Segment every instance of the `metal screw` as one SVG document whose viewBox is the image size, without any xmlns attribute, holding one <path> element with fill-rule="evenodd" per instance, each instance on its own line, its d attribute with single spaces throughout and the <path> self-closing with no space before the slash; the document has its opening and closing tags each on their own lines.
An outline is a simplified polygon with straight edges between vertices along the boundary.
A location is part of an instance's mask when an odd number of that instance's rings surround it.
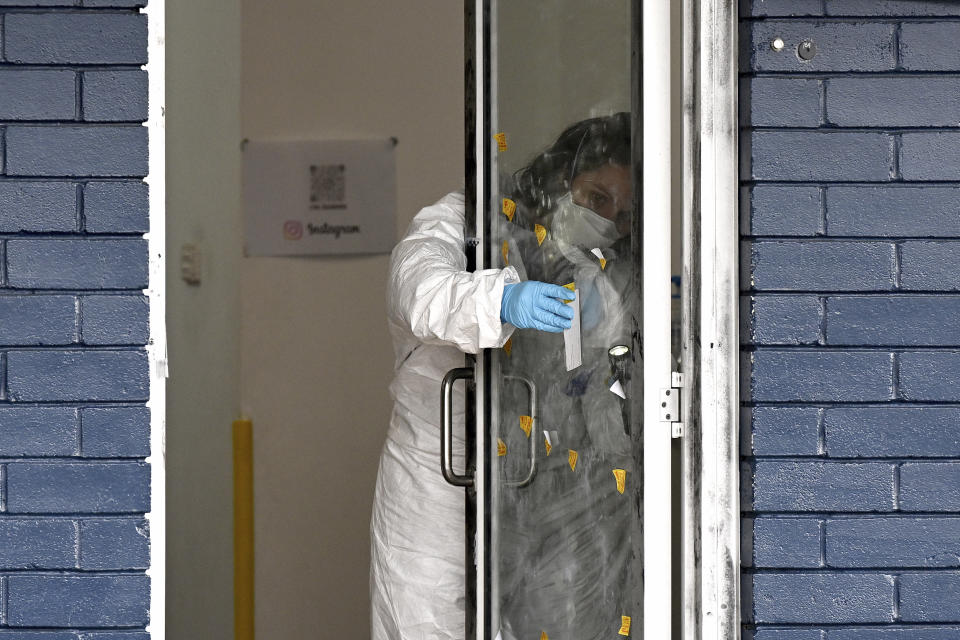
<svg viewBox="0 0 960 640">
<path fill-rule="evenodd" d="M 798 47 L 798 54 L 799 58 L 805 61 L 813 60 L 817 52 L 816 46 L 814 42 L 810 40 L 804 40 Z"/>
<path fill-rule="evenodd" d="M 776 37 L 770 44 L 772 50 L 779 52 L 784 48 L 785 44 L 782 38 Z"/>
</svg>

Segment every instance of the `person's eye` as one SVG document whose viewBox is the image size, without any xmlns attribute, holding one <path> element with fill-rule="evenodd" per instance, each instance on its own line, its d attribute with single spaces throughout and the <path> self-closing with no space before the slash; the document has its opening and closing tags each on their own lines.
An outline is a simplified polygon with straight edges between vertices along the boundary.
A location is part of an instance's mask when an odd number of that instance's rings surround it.
<svg viewBox="0 0 960 640">
<path fill-rule="evenodd" d="M 590 204 L 590 208 L 594 210 L 595 212 L 604 207 L 609 201 L 609 197 L 602 193 L 598 192 L 592 192 L 589 197 Z"/>
</svg>

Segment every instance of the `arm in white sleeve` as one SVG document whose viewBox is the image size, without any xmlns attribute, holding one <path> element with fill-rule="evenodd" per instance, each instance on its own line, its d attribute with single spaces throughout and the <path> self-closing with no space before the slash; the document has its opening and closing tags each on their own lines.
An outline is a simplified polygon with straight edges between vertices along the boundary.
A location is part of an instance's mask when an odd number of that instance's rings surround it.
<svg viewBox="0 0 960 640">
<path fill-rule="evenodd" d="M 464 250 L 464 202 L 462 194 L 456 193 L 447 196 L 435 205 L 423 209 L 413 220 L 406 236 L 393 250 L 388 291 L 388 310 L 392 322 L 408 329 L 424 343 L 451 344 L 468 353 L 477 353 L 480 349 L 502 347 L 515 328 L 500 321 L 501 302 L 504 285 L 519 282 L 516 270 L 511 267 L 471 272 L 465 271 L 467 262 Z"/>
</svg>

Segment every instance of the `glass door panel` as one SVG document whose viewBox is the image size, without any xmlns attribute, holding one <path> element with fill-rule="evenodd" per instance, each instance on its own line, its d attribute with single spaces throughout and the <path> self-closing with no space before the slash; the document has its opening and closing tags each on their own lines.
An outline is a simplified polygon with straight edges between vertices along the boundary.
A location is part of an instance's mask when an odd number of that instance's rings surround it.
<svg viewBox="0 0 960 640">
<path fill-rule="evenodd" d="M 633 121 L 631 51 L 635 21 L 629 0 L 494 0 L 489 4 L 490 34 L 490 191 L 484 264 L 490 267 L 514 267 L 522 278 L 567 286 L 576 291 L 579 330 L 559 334 L 518 329 L 506 347 L 492 354 L 488 373 L 491 377 L 484 463 L 490 474 L 486 507 L 490 525 L 487 543 L 488 637 L 507 639 L 579 640 L 620 637 L 638 633 L 642 607 L 641 472 L 642 449 L 640 307 L 640 220 L 634 200 Z"/>
</svg>

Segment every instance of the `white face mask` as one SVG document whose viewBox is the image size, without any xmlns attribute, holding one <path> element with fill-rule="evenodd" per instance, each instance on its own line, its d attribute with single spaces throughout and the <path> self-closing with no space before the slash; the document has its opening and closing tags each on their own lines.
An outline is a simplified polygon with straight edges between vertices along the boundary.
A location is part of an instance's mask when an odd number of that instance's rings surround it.
<svg viewBox="0 0 960 640">
<path fill-rule="evenodd" d="M 615 222 L 601 216 L 589 209 L 581 206 L 573 202 L 572 196 L 569 192 L 558 200 L 552 223 L 552 233 L 555 238 L 569 245 L 573 245 L 588 250 L 595 248 L 607 248 L 620 238 Z"/>
</svg>

